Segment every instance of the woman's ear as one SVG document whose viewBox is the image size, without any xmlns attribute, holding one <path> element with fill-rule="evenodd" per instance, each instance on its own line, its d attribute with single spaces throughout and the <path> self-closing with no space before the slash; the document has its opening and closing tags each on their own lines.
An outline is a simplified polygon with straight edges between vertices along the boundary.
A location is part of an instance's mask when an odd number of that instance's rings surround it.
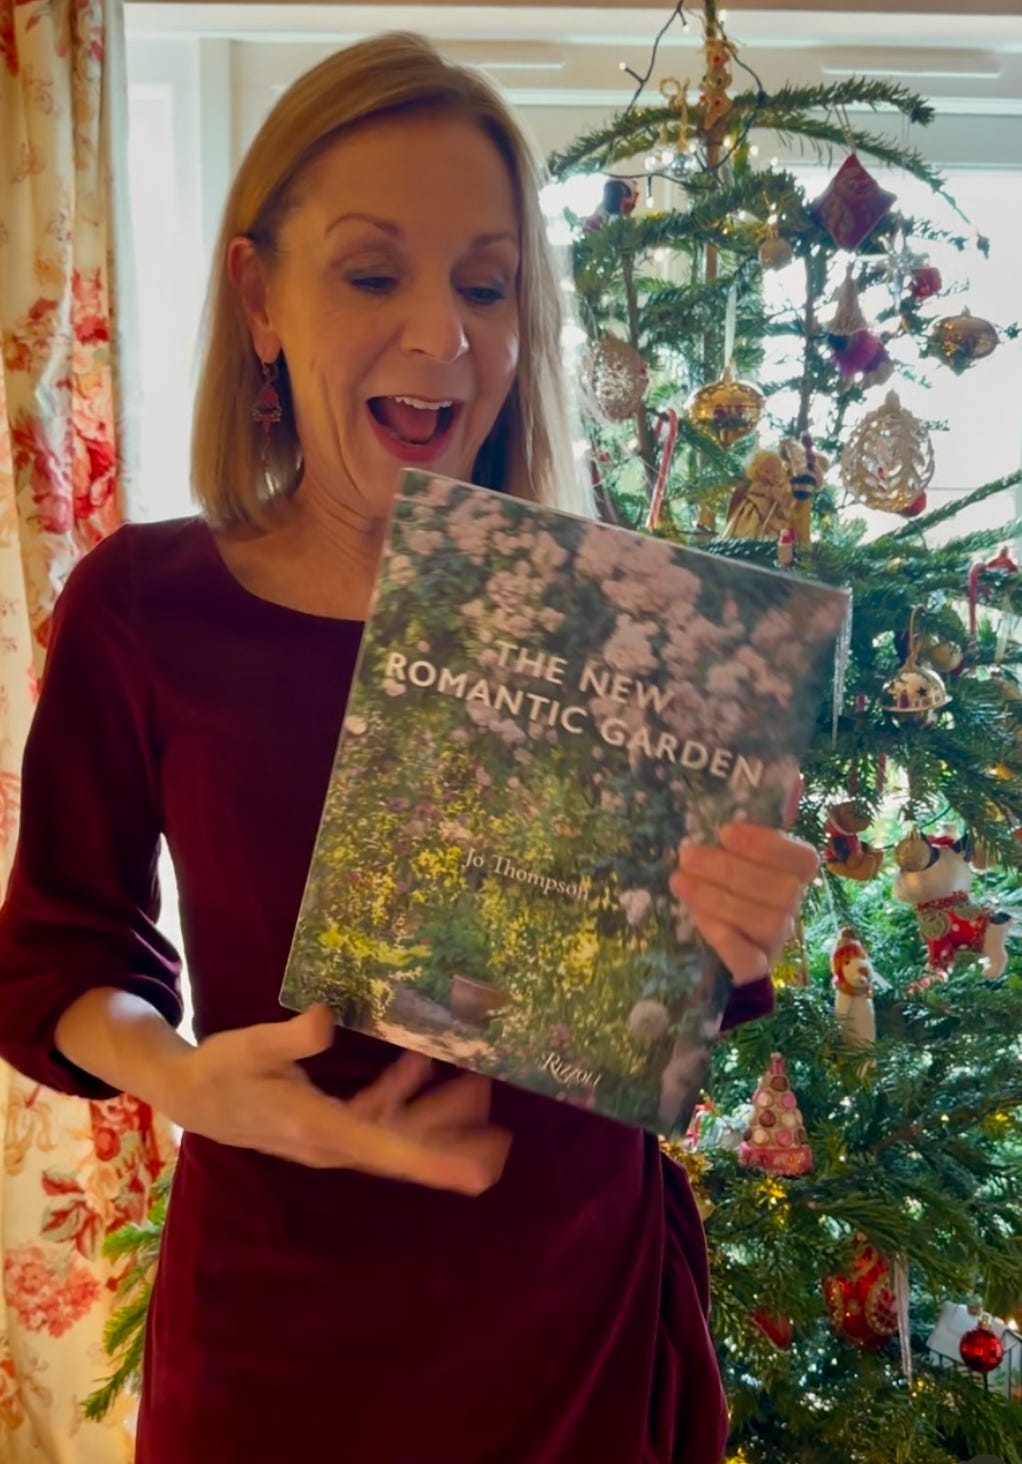
<svg viewBox="0 0 1022 1464">
<path fill-rule="evenodd" d="M 263 362 L 275 361 L 281 350 L 281 342 L 270 322 L 266 273 L 265 266 L 252 240 L 243 235 L 231 240 L 227 251 L 226 264 L 228 276 L 237 293 L 249 327 L 254 349 Z"/>
</svg>

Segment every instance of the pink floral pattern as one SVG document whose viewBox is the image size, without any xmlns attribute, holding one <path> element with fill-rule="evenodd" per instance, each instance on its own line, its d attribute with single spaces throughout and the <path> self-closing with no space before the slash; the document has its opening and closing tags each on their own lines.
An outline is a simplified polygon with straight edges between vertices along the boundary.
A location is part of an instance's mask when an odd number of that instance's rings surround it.
<svg viewBox="0 0 1022 1464">
<path fill-rule="evenodd" d="M 125 79 L 105 77 L 107 28 L 122 21 L 114 0 L 0 0 L 0 126 L 10 163 L 0 174 L 0 896 L 9 872 L 19 816 L 21 757 L 49 639 L 54 602 L 76 559 L 115 528 L 123 515 L 126 451 L 116 389 L 119 342 L 109 261 L 120 254 L 119 218 L 108 182 L 114 163 L 107 140 L 119 130 L 103 113 Z M 0 1065 L 0 1122 L 4 1138 L 0 1186 L 0 1271 L 0 1458 L 7 1464 L 38 1464 L 42 1458 L 80 1458 L 94 1464 L 130 1464 L 132 1399 L 123 1398 L 101 1424 L 85 1420 L 80 1404 L 109 1372 L 102 1333 L 114 1302 L 118 1266 L 103 1255 L 103 1241 L 124 1222 L 143 1220 L 152 1181 L 174 1158 L 170 1127 L 128 1096 L 96 1103 L 59 1096 Z"/>
<path fill-rule="evenodd" d="M 15 1318 L 30 1332 L 46 1332 L 53 1337 L 60 1337 L 76 1322 L 82 1318 L 100 1297 L 102 1288 L 92 1269 L 83 1263 L 73 1251 L 68 1257 L 63 1247 L 38 1243 L 30 1243 L 8 1250 L 3 1263 L 4 1297 Z"/>
</svg>

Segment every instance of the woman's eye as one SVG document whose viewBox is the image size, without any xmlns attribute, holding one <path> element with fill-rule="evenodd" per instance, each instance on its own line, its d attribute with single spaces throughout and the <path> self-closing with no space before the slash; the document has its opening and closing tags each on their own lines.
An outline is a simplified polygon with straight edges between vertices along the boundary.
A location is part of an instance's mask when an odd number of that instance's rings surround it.
<svg viewBox="0 0 1022 1464">
<path fill-rule="evenodd" d="M 373 294 L 384 294 L 393 288 L 396 283 L 395 277 L 381 274 L 348 275 L 348 283 L 357 289 Z"/>
<path fill-rule="evenodd" d="M 479 305 L 488 305 L 497 303 L 507 297 L 507 290 L 502 285 L 470 285 L 462 287 L 465 296 L 471 303 Z"/>
</svg>

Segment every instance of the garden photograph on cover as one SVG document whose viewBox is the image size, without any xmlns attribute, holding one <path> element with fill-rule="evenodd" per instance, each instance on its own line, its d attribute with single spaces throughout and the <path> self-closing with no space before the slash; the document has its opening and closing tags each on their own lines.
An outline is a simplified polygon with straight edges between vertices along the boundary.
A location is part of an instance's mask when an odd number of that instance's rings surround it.
<svg viewBox="0 0 1022 1464">
<path fill-rule="evenodd" d="M 426 474 L 408 473 L 395 507 L 281 995 L 290 1009 L 326 1001 L 339 1022 L 408 1048 L 664 1133 L 684 1124 L 699 1091 L 728 988 L 726 974 L 702 945 L 667 883 L 682 839 L 710 840 L 734 816 L 775 825 L 826 698 L 835 645 L 848 616 L 845 593 Z"/>
</svg>

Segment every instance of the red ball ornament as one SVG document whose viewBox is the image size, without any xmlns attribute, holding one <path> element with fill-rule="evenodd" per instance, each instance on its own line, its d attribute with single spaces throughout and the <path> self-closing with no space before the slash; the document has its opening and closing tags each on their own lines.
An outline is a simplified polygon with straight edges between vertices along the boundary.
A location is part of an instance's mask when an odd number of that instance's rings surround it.
<svg viewBox="0 0 1022 1464">
<path fill-rule="evenodd" d="M 985 1375 L 995 1370 L 1003 1362 L 1004 1352 L 1003 1344 L 988 1324 L 981 1322 L 978 1326 L 967 1331 L 960 1339 L 959 1348 L 963 1363 L 969 1370 Z"/>
<path fill-rule="evenodd" d="M 774 1314 L 760 1308 L 752 1314 L 751 1320 L 778 1350 L 788 1350 L 792 1344 L 794 1333 L 793 1324 L 790 1318 L 782 1315 Z"/>
<path fill-rule="evenodd" d="M 939 270 L 932 266 L 920 266 L 912 272 L 909 283 L 910 293 L 916 300 L 923 301 L 932 297 L 939 293 L 943 287 L 943 281 Z"/>
<path fill-rule="evenodd" d="M 897 1331 L 897 1310 L 890 1263 L 882 1253 L 862 1239 L 859 1244 L 848 1275 L 835 1275 L 824 1278 L 823 1289 L 830 1321 L 837 1333 L 856 1345 L 869 1349 L 882 1347 Z"/>
</svg>

